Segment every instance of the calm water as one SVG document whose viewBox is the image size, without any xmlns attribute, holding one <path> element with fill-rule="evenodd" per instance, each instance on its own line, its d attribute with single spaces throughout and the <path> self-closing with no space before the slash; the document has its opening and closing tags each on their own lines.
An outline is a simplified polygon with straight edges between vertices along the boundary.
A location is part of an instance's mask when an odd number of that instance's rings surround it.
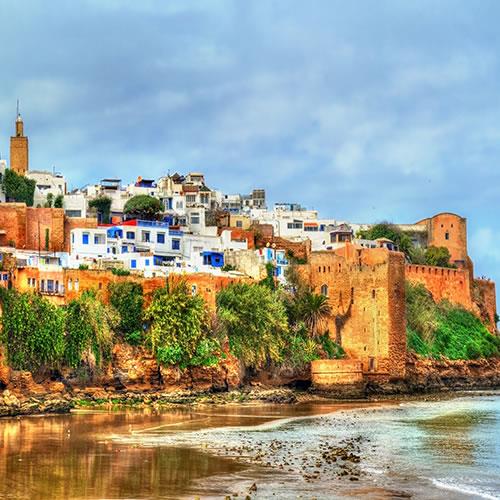
<svg viewBox="0 0 500 500">
<path fill-rule="evenodd" d="M 220 498 L 235 493 L 244 498 L 253 482 L 258 486 L 252 498 L 470 498 L 500 498 L 500 395 L 493 393 L 487 396 L 464 397 L 439 402 L 410 402 L 354 408 L 350 405 L 322 404 L 305 404 L 297 406 L 227 406 L 153 412 L 78 412 L 70 415 L 22 418 L 0 420 L 0 498 L 192 498 L 196 496 Z M 341 461 L 326 464 L 321 457 L 327 447 L 350 447 L 360 458 L 359 463 L 350 464 L 349 475 L 339 476 Z"/>
</svg>

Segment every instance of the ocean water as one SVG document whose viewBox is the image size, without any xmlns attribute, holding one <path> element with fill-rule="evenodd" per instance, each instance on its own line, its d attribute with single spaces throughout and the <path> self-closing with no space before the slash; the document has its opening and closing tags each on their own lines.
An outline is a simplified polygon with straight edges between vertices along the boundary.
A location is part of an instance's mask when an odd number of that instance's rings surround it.
<svg viewBox="0 0 500 500">
<path fill-rule="evenodd" d="M 80 411 L 67 415 L 0 419 L 0 498 L 18 499 L 115 498 L 220 498 L 237 494 L 237 498 L 330 499 L 360 498 L 365 499 L 411 498 L 418 499 L 500 499 L 500 392 L 491 392 L 431 401 L 417 401 L 344 404 L 321 402 L 293 405 L 234 405 L 135 411 Z"/>
<path fill-rule="evenodd" d="M 226 414 L 225 426 L 176 432 L 158 430 L 123 438 L 144 446 L 175 446 L 202 449 L 218 457 L 231 457 L 239 462 L 248 464 L 250 468 L 231 476 L 217 476 L 199 481 L 199 490 L 215 497 L 218 491 L 245 495 L 249 484 L 256 483 L 258 490 L 252 494 L 258 498 L 419 498 L 423 499 L 500 498 L 500 394 L 493 392 L 486 395 L 470 395 L 446 400 L 391 403 L 362 408 L 334 409 L 328 413 L 328 405 L 319 405 L 317 414 L 312 404 L 304 415 L 274 415 L 278 419 L 255 423 L 255 413 L 250 426 L 240 421 L 233 426 Z M 342 475 L 344 460 L 327 463 L 322 459 L 327 449 L 345 448 L 360 460 L 349 464 L 347 473 Z M 263 406 L 261 418 L 271 417 Z"/>
</svg>

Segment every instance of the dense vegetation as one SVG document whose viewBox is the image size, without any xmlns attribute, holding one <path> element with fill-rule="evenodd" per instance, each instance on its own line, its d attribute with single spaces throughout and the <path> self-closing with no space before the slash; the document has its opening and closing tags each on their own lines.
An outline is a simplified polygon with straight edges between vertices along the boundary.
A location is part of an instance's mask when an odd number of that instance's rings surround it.
<svg viewBox="0 0 500 500">
<path fill-rule="evenodd" d="M 407 313 L 407 336 L 409 349 L 423 356 L 437 359 L 441 357 L 452 359 L 473 359 L 484 357 L 496 356 L 500 354 L 500 339 L 489 332 L 479 318 L 459 306 L 451 304 L 446 301 L 435 303 L 429 291 L 422 285 L 407 282 L 406 289 Z"/>
<path fill-rule="evenodd" d="M 18 174 L 11 169 L 6 169 L 2 181 L 2 188 L 5 194 L 7 201 L 14 202 L 23 202 L 28 206 L 33 206 L 34 200 L 34 195 L 36 184 L 35 180 L 26 178 L 25 176 Z"/>
<path fill-rule="evenodd" d="M 148 195 L 136 195 L 127 201 L 124 207 L 124 214 L 131 218 L 146 220 L 156 220 L 163 209 L 161 203 L 158 199 Z"/>
<path fill-rule="evenodd" d="M 114 307 L 120 316 L 120 320 L 118 326 L 118 330 L 121 334 L 124 340 L 132 345 L 138 345 L 142 343 L 143 339 L 143 304 L 144 302 L 142 286 L 137 283 L 128 281 L 117 283 L 111 283 L 109 286 L 110 304 Z"/>
<path fill-rule="evenodd" d="M 147 333 L 148 343 L 156 355 L 159 362 L 166 365 L 180 365 L 181 367 L 202 365 L 209 366 L 218 363 L 222 350 L 219 341 L 208 329 L 208 317 L 204 302 L 200 296 L 192 294 L 184 281 L 168 281 L 166 287 L 155 291 L 152 302 L 145 312 L 145 317 L 150 323 Z"/>
</svg>

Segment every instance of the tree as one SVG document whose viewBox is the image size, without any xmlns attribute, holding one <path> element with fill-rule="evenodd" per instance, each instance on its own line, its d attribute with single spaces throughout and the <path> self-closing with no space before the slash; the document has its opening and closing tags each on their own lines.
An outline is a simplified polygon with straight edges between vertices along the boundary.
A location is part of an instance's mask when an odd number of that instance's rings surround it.
<svg viewBox="0 0 500 500">
<path fill-rule="evenodd" d="M 10 364 L 14 369 L 35 371 L 46 368 L 58 368 L 62 362 L 64 351 L 64 331 L 65 315 L 63 309 L 53 305 L 46 299 L 38 295 L 27 293 L 19 293 L 14 290 L 2 290 L 2 341 L 7 349 L 7 356 Z"/>
<path fill-rule="evenodd" d="M 136 195 L 127 201 L 124 207 L 124 212 L 129 218 L 133 218 L 147 220 L 156 220 L 162 209 L 161 203 L 158 199 L 148 195 Z"/>
<path fill-rule="evenodd" d="M 55 198 L 54 200 L 53 207 L 56 208 L 63 208 L 64 202 L 64 197 L 62 194 L 58 194 Z"/>
<path fill-rule="evenodd" d="M 120 315 L 120 320 L 118 329 L 126 341 L 133 345 L 142 343 L 143 307 L 144 299 L 142 286 L 138 283 L 127 281 L 109 284 L 110 303 Z"/>
<path fill-rule="evenodd" d="M 5 194 L 7 201 L 24 203 L 28 206 L 33 206 L 34 200 L 34 193 L 36 185 L 36 180 L 30 179 L 18 174 L 11 169 L 6 169 L 2 182 L 2 188 Z"/>
<path fill-rule="evenodd" d="M 450 262 L 451 256 L 449 250 L 445 247 L 439 247 L 431 246 L 426 249 L 425 254 L 425 260 L 427 265 L 443 267 L 451 267 Z"/>
<path fill-rule="evenodd" d="M 208 335 L 207 328 L 208 318 L 203 298 L 197 295 L 192 295 L 185 281 L 178 281 L 170 280 L 164 288 L 155 291 L 152 302 L 145 312 L 145 318 L 151 323 L 147 333 L 148 340 L 159 362 L 166 365 L 178 365 L 183 368 L 190 365 L 209 365 L 216 364 L 220 357 L 220 345 L 216 339 Z"/>
<path fill-rule="evenodd" d="M 217 314 L 223 330 L 228 339 L 231 352 L 249 366 L 259 368 L 271 362 L 280 362 L 283 357 L 288 329 L 287 317 L 284 304 L 276 293 L 265 286 L 258 284 L 236 283 L 221 290 L 217 295 Z"/>
<path fill-rule="evenodd" d="M 44 205 L 45 208 L 51 208 L 53 204 L 54 199 L 54 195 L 53 194 L 49 192 L 46 197 L 46 201 Z"/>
<path fill-rule="evenodd" d="M 394 242 L 399 247 L 400 251 L 406 254 L 408 258 L 411 258 L 411 250 L 413 246 L 412 242 L 409 236 L 403 232 L 396 226 L 389 222 L 382 222 L 377 224 L 366 230 L 360 230 L 358 233 L 358 237 L 369 240 L 375 240 L 379 238 L 386 238 Z"/>
<path fill-rule="evenodd" d="M 67 305 L 66 324 L 66 343 L 65 358 L 69 366 L 76 368 L 83 362 L 91 372 L 97 367 L 101 367 L 104 361 L 110 359 L 114 336 L 114 331 L 119 322 L 119 315 L 113 308 L 104 304 L 93 290 L 85 290 L 78 299 L 73 300 Z"/>
<path fill-rule="evenodd" d="M 310 291 L 307 291 L 298 297 L 298 301 L 297 308 L 299 315 L 302 319 L 312 337 L 316 336 L 320 333 L 325 333 L 318 331 L 324 326 L 332 311 L 327 297 L 321 294 L 316 294 Z"/>
<path fill-rule="evenodd" d="M 111 204 L 112 202 L 111 198 L 107 196 L 99 196 L 89 201 L 89 208 L 96 209 L 97 215 L 100 222 L 107 225 L 110 221 Z"/>
</svg>

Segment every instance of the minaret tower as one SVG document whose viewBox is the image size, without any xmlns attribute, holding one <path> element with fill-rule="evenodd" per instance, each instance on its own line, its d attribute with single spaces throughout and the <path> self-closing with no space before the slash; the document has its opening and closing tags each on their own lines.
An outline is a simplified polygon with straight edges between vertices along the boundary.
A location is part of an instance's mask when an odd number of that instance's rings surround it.
<svg viewBox="0 0 500 500">
<path fill-rule="evenodd" d="M 18 174 L 21 175 L 25 175 L 28 171 L 28 137 L 24 136 L 24 126 L 22 118 L 19 111 L 19 99 L 17 102 L 17 115 L 15 125 L 15 136 L 11 137 L 10 142 L 10 168 Z"/>
</svg>

